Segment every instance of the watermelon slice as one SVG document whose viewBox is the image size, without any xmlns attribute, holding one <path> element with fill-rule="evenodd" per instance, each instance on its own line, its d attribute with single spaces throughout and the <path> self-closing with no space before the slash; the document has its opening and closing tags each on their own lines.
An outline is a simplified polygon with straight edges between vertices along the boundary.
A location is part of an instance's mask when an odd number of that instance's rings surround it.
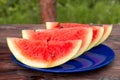
<svg viewBox="0 0 120 80">
<path fill-rule="evenodd" d="M 92 48 L 96 45 L 97 45 L 97 44 L 101 39 L 103 35 L 104 31 L 104 27 L 94 26 L 92 26 L 88 24 L 84 24 L 72 23 L 62 23 L 58 24 L 58 22 L 46 22 L 46 28 L 49 29 L 55 29 L 59 28 L 57 29 L 61 28 L 65 28 L 78 27 L 89 27 L 93 28 L 93 37 L 91 42 L 87 50 L 86 51 L 91 49 Z"/>
<path fill-rule="evenodd" d="M 86 26 L 84 27 L 89 26 L 91 25 L 87 24 L 83 24 L 73 23 L 65 23 L 53 22 L 46 22 L 46 29 L 55 29 L 66 28 L 75 27 L 84 26 L 82 27 Z"/>
<path fill-rule="evenodd" d="M 90 45 L 87 50 L 89 50 L 94 47 L 95 47 L 95 46 L 101 39 L 103 37 L 104 29 L 103 27 L 93 26 L 92 25 L 93 31 L 93 37 L 91 42 Z"/>
<path fill-rule="evenodd" d="M 51 25 L 46 25 L 46 28 L 53 29 L 53 28 L 58 28 L 59 27 L 60 28 L 60 26 L 62 26 L 62 28 L 70 28 L 70 27 L 93 27 L 93 37 L 94 37 L 94 32 L 98 38 L 98 41 L 96 42 L 97 44 L 95 46 L 101 44 L 102 43 L 110 36 L 110 34 L 112 32 L 113 25 L 102 25 L 102 26 L 94 26 L 94 25 L 89 25 L 89 24 L 78 24 L 78 23 L 60 23 L 57 25 L 57 21 L 56 24 L 57 26 L 54 25 L 53 24 L 55 24 L 55 22 L 48 22 L 48 23 L 46 22 L 47 24 L 49 23 L 49 24 L 51 24 Z M 101 27 L 105 29 L 101 29 Z M 100 38 L 101 35 L 103 36 Z M 103 32 L 103 31 L 105 31 Z M 100 39 L 100 40 L 99 40 Z"/>
<path fill-rule="evenodd" d="M 78 27 L 74 28 L 70 28 L 56 29 L 42 30 L 34 32 L 34 30 L 23 30 L 22 33 L 23 34 L 23 38 L 27 39 L 40 40 L 49 40 L 47 41 L 52 40 L 61 41 L 72 40 L 76 40 L 80 39 L 82 40 L 82 44 L 80 49 L 78 53 L 79 54 L 77 54 L 72 58 L 75 58 L 79 56 L 85 52 L 91 42 L 92 38 L 92 33 L 93 35 L 92 31 L 92 28 L 87 28 L 85 27 L 81 28 Z"/>
<path fill-rule="evenodd" d="M 104 32 L 102 38 L 100 40 L 96 45 L 96 46 L 104 42 L 109 36 L 112 31 L 113 26 L 111 25 L 103 25 L 104 29 Z"/>
<path fill-rule="evenodd" d="M 38 40 L 30 40 L 19 38 L 7 38 L 7 40 L 8 46 L 11 51 L 16 58 L 16 59 L 25 64 L 32 67 L 43 68 L 48 68 L 57 66 L 62 64 L 66 62 L 71 59 L 75 54 L 76 56 L 76 54 L 80 48 L 81 44 L 81 40 L 77 40 L 61 41 L 54 41 Z"/>
<path fill-rule="evenodd" d="M 87 50 L 91 49 L 94 44 L 94 46 L 100 45 L 99 44 L 103 43 L 109 36 L 112 31 L 112 29 L 113 28 L 112 25 L 102 25 L 102 26 L 94 26 L 94 25 L 89 25 L 89 24 L 78 24 L 78 23 L 60 23 L 57 25 L 57 22 L 48 22 L 48 23 L 46 22 L 46 24 L 50 24 L 50 25 L 46 25 L 46 28 L 48 28 L 48 29 L 53 29 L 53 28 L 60 28 L 60 26 L 62 26 L 62 28 L 70 28 L 70 27 L 92 27 L 93 28 L 93 36 L 94 37 L 91 44 L 90 44 L 89 48 Z M 56 23 L 56 25 L 52 25 Z M 56 25 L 57 25 L 57 26 Z M 102 29 L 103 28 L 103 29 Z M 96 44 L 97 43 L 97 44 Z"/>
</svg>

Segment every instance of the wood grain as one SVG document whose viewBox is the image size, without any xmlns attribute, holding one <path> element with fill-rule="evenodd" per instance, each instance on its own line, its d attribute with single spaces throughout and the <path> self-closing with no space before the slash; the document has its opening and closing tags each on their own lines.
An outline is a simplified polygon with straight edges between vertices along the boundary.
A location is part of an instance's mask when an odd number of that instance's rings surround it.
<svg viewBox="0 0 120 80">
<path fill-rule="evenodd" d="M 104 44 L 108 46 L 114 50 L 116 56 L 113 62 L 106 66 L 96 70 L 86 72 L 78 73 L 57 74 L 51 73 L 40 72 L 34 71 L 27 69 L 24 68 L 18 65 L 12 61 L 11 57 L 11 53 L 8 48 L 7 45 L 6 41 L 6 37 L 21 37 L 21 30 L 26 29 L 43 29 L 46 27 L 43 25 L 38 25 L 32 24 L 30 25 L 0 25 L 0 80 L 120 80 L 120 48 L 120 33 L 119 35 L 120 29 L 120 25 L 114 25 L 113 30 L 110 36 L 104 43 Z"/>
</svg>

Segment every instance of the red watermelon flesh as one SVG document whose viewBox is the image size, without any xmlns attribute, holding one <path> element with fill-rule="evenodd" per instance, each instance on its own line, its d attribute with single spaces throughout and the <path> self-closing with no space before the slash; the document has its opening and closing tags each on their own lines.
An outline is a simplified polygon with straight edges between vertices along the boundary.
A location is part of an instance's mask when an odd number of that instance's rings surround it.
<svg viewBox="0 0 120 80">
<path fill-rule="evenodd" d="M 91 42 L 87 50 L 90 50 L 92 48 L 96 45 L 98 45 L 96 44 L 102 41 L 100 41 L 103 36 L 104 31 L 104 27 L 100 26 L 102 27 L 98 26 L 96 26 L 85 24 L 71 23 L 60 23 L 60 25 L 58 26 L 56 26 L 56 28 L 62 26 L 64 28 L 77 27 L 92 27 L 93 29 L 93 37 Z"/>
<path fill-rule="evenodd" d="M 77 27 L 75 26 L 79 27 L 92 27 L 93 29 L 93 38 L 91 43 L 88 49 L 87 50 L 91 49 L 91 48 L 100 44 L 104 42 L 109 36 L 112 31 L 112 25 L 107 25 L 97 26 L 86 24 L 70 23 L 60 23 L 59 26 L 52 26 L 47 25 L 46 28 L 50 28 L 50 29 L 54 28 L 58 28 L 59 27 L 59 29 L 61 25 L 63 29 L 64 28 Z M 54 24 L 54 22 L 50 23 L 50 21 L 49 24 L 52 24 L 50 25 Z"/>
<path fill-rule="evenodd" d="M 8 46 L 13 54 L 16 58 L 16 59 L 25 64 L 29 66 L 40 68 L 48 68 L 57 66 L 62 64 L 66 62 L 72 58 L 78 51 L 81 45 L 81 40 L 76 40 L 60 41 L 49 41 L 49 42 L 45 40 L 30 40 L 19 38 L 7 38 L 7 40 Z"/>
<path fill-rule="evenodd" d="M 92 38 L 92 33 L 93 35 L 92 30 L 91 28 L 87 28 L 83 27 L 84 28 L 75 27 L 77 28 L 70 28 L 56 29 L 42 30 L 35 32 L 32 30 L 24 30 L 22 31 L 23 37 L 23 38 L 27 39 L 42 40 L 49 40 L 47 41 L 51 40 L 60 41 L 72 40 L 76 40 L 81 39 L 82 40 L 82 44 L 80 49 L 78 53 L 74 58 L 78 57 L 79 56 L 85 52 L 85 51 L 88 47 L 91 42 Z"/>
<path fill-rule="evenodd" d="M 91 26 L 88 24 L 84 24 L 72 23 L 65 23 L 53 22 L 46 22 L 46 29 L 55 29 L 66 28 L 73 27 L 77 27 L 81 26 L 86 27 Z"/>
<path fill-rule="evenodd" d="M 91 42 L 87 50 L 89 50 L 95 46 L 96 44 L 97 46 L 97 44 L 101 39 L 103 35 L 104 31 L 104 27 L 96 26 L 91 25 L 87 24 L 83 24 L 73 23 L 61 23 L 57 25 L 58 22 L 46 22 L 46 28 L 49 29 L 55 29 L 59 28 L 57 29 L 61 28 L 65 28 L 78 27 L 91 27 L 93 30 L 93 37 Z M 55 25 L 54 26 L 54 24 L 55 24 Z"/>
<path fill-rule="evenodd" d="M 85 24 L 73 23 L 60 23 L 58 27 L 57 25 L 56 28 L 62 26 L 60 27 L 64 28 L 77 27 L 81 27 L 79 26 L 84 27 L 90 27 L 90 25 L 89 24 Z M 48 24 L 48 26 L 49 26 L 49 25 Z"/>
</svg>

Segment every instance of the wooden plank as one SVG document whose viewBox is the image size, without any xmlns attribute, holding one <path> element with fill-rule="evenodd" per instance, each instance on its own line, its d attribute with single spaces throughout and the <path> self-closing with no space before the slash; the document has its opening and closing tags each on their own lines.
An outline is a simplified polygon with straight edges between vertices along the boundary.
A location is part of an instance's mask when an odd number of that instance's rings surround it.
<svg viewBox="0 0 120 80">
<path fill-rule="evenodd" d="M 12 61 L 11 57 L 11 53 L 8 48 L 7 45 L 6 41 L 6 37 L 21 37 L 21 30 L 24 29 L 40 29 L 40 28 L 44 29 L 46 27 L 43 25 L 34 25 L 30 24 L 32 25 L 0 25 L 0 66 L 0 80 L 7 80 L 6 78 L 7 76 L 8 80 L 80 80 L 78 79 L 85 80 L 120 80 L 120 54 L 119 56 L 120 48 L 120 35 L 119 33 L 120 29 L 120 25 L 114 25 L 113 31 L 112 32 L 110 36 L 104 43 L 104 44 L 108 46 L 114 50 L 116 56 L 113 62 L 110 64 L 102 68 L 96 70 L 85 72 L 80 73 L 62 74 L 48 73 L 35 71 L 27 69 L 24 68 L 18 65 Z"/>
<path fill-rule="evenodd" d="M 5 74 L 7 75 L 0 75 L 0 80 L 34 80 L 32 79 L 28 79 L 28 77 L 16 75 L 15 74 L 13 75 L 9 75 Z"/>
<path fill-rule="evenodd" d="M 104 44 L 111 48 L 115 50 L 119 50 L 120 46 L 120 36 L 117 35 L 113 36 L 112 35 L 104 42 L 102 43 Z"/>
<path fill-rule="evenodd" d="M 114 80 L 120 80 L 120 74 L 119 76 L 120 70 L 110 70 L 108 75 L 108 73 L 105 73 L 108 71 L 100 69 L 99 71 L 97 70 L 92 71 L 88 72 L 76 73 L 60 74 L 50 73 L 45 73 L 32 71 L 32 73 L 33 73 L 35 74 L 31 74 L 31 71 L 29 71 L 23 70 L 25 71 L 21 70 L 14 71 L 8 72 L 4 72 L 7 74 L 2 73 L 4 74 L 0 73 L 1 77 L 2 76 L 8 75 L 8 77 L 7 78 L 11 77 L 9 75 L 16 76 L 16 77 L 19 76 L 24 76 L 25 77 L 30 76 L 35 78 L 39 78 L 37 79 L 41 78 L 47 80 L 45 79 L 50 80 L 48 79 L 57 80 L 80 80 L 78 79 L 87 80 L 87 79 L 90 80 L 88 79 L 93 80 L 97 80 L 103 78 L 107 78 L 105 79 L 111 80 L 112 77 L 112 80 L 116 79 Z"/>
</svg>

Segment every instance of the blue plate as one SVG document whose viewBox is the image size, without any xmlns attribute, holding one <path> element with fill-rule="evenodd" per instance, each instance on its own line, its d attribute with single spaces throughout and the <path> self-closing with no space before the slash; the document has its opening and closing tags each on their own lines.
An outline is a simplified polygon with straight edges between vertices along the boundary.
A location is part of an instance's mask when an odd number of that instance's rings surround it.
<svg viewBox="0 0 120 80">
<path fill-rule="evenodd" d="M 75 59 L 71 60 L 64 64 L 60 66 L 52 68 L 45 69 L 43 68 L 37 68 L 31 67 L 20 62 L 12 55 L 12 57 L 13 61 L 17 63 L 19 65 L 26 68 L 38 71 L 48 72 L 59 73 L 65 73 L 80 72 L 87 71 L 96 69 L 104 66 L 108 64 L 114 59 L 115 55 L 112 49 L 102 44 L 90 50 L 79 57 Z"/>
</svg>

